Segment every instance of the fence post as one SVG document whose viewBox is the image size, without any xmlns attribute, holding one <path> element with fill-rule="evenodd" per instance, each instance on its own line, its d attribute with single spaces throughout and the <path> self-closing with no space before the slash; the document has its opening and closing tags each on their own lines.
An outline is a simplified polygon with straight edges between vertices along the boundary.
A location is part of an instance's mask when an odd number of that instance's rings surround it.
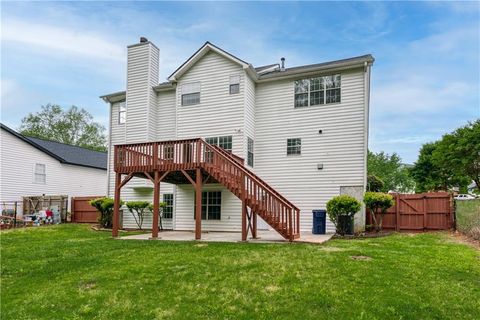
<svg viewBox="0 0 480 320">
<path fill-rule="evenodd" d="M 17 216 L 17 201 L 15 201 L 14 206 L 14 228 L 16 228 Z"/>
<path fill-rule="evenodd" d="M 398 193 L 396 194 L 395 195 L 395 208 L 396 220 L 396 224 L 395 228 L 397 232 L 400 231 L 400 217 L 399 204 L 400 204 L 399 200 L 400 194 Z"/>
<path fill-rule="evenodd" d="M 427 228 L 427 209 L 426 204 L 427 204 L 426 200 L 426 196 L 424 194 L 423 199 L 423 230 L 425 231 Z"/>
</svg>

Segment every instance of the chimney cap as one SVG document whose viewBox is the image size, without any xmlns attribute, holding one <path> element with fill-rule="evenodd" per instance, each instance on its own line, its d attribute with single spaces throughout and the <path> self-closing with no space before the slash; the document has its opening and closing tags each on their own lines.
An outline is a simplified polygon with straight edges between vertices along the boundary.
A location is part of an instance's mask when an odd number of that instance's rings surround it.
<svg viewBox="0 0 480 320">
<path fill-rule="evenodd" d="M 141 38 L 140 36 L 140 43 L 147 43 L 148 41 L 148 39 L 147 38 L 142 36 Z"/>
</svg>

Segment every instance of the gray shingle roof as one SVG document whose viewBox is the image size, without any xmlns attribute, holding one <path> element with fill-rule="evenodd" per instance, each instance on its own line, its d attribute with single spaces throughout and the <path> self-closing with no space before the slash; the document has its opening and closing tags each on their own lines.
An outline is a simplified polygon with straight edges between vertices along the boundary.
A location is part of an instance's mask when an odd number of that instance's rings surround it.
<svg viewBox="0 0 480 320">
<path fill-rule="evenodd" d="M 107 153 L 103 152 L 95 151 L 80 147 L 66 144 L 22 135 L 8 127 L 0 123 L 1 128 L 13 135 L 43 152 L 53 157 L 62 163 L 100 169 L 107 170 Z"/>
<path fill-rule="evenodd" d="M 95 151 L 80 147 L 61 143 L 53 141 L 50 141 L 32 137 L 25 137 L 28 139 L 39 145 L 60 157 L 65 160 L 66 163 L 77 165 L 92 167 L 96 168 L 107 169 L 107 153 L 103 152 Z"/>
</svg>

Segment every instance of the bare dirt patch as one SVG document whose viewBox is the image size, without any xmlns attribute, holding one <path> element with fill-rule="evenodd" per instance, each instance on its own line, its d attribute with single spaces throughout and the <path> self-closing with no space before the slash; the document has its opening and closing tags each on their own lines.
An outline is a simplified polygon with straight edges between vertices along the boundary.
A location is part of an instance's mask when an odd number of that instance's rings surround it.
<svg viewBox="0 0 480 320">
<path fill-rule="evenodd" d="M 452 239 L 457 242 L 468 245 L 478 250 L 480 250 L 480 241 L 467 236 L 460 232 L 456 231 L 454 232 L 452 232 L 449 234 L 451 238 Z"/>
<path fill-rule="evenodd" d="M 372 258 L 368 256 L 360 255 L 356 256 L 351 256 L 350 258 L 353 260 L 371 260 Z"/>
</svg>

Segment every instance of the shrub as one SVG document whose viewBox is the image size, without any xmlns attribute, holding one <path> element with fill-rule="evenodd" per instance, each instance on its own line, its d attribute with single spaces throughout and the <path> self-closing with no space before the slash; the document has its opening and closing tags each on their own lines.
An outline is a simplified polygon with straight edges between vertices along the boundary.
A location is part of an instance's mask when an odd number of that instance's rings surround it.
<svg viewBox="0 0 480 320">
<path fill-rule="evenodd" d="M 480 200 L 469 200 L 467 201 L 456 201 L 456 228 L 463 233 L 477 240 L 480 240 Z"/>
<path fill-rule="evenodd" d="M 375 175 L 371 174 L 370 174 L 367 178 L 367 191 L 376 192 L 380 192 L 384 186 L 385 182 Z"/>
<path fill-rule="evenodd" d="M 329 218 L 334 224 L 336 228 L 336 232 L 343 236 L 348 232 L 347 228 L 349 224 L 355 213 L 359 211 L 361 207 L 361 203 L 353 197 L 346 195 L 341 195 L 333 198 L 327 202 L 327 213 Z"/>
<path fill-rule="evenodd" d="M 150 208 L 151 204 L 149 202 L 145 201 L 130 201 L 126 203 L 127 207 L 132 214 L 140 230 L 142 229 L 142 227 L 144 219 L 146 213 L 151 211 Z"/>
<path fill-rule="evenodd" d="M 114 199 L 112 198 L 102 197 L 104 198 L 97 198 L 90 201 L 89 203 L 94 207 L 100 212 L 100 216 L 99 221 L 100 225 L 105 228 L 111 228 L 112 226 L 112 220 L 114 205 Z M 120 206 L 122 206 L 124 202 L 120 199 Z"/>
<path fill-rule="evenodd" d="M 393 206 L 394 202 L 393 196 L 384 193 L 376 192 L 366 192 L 364 196 L 364 202 L 367 208 L 370 209 L 372 217 L 374 221 L 375 229 L 378 232 L 382 230 L 382 224 L 384 216 L 386 212 L 389 208 Z"/>
</svg>

